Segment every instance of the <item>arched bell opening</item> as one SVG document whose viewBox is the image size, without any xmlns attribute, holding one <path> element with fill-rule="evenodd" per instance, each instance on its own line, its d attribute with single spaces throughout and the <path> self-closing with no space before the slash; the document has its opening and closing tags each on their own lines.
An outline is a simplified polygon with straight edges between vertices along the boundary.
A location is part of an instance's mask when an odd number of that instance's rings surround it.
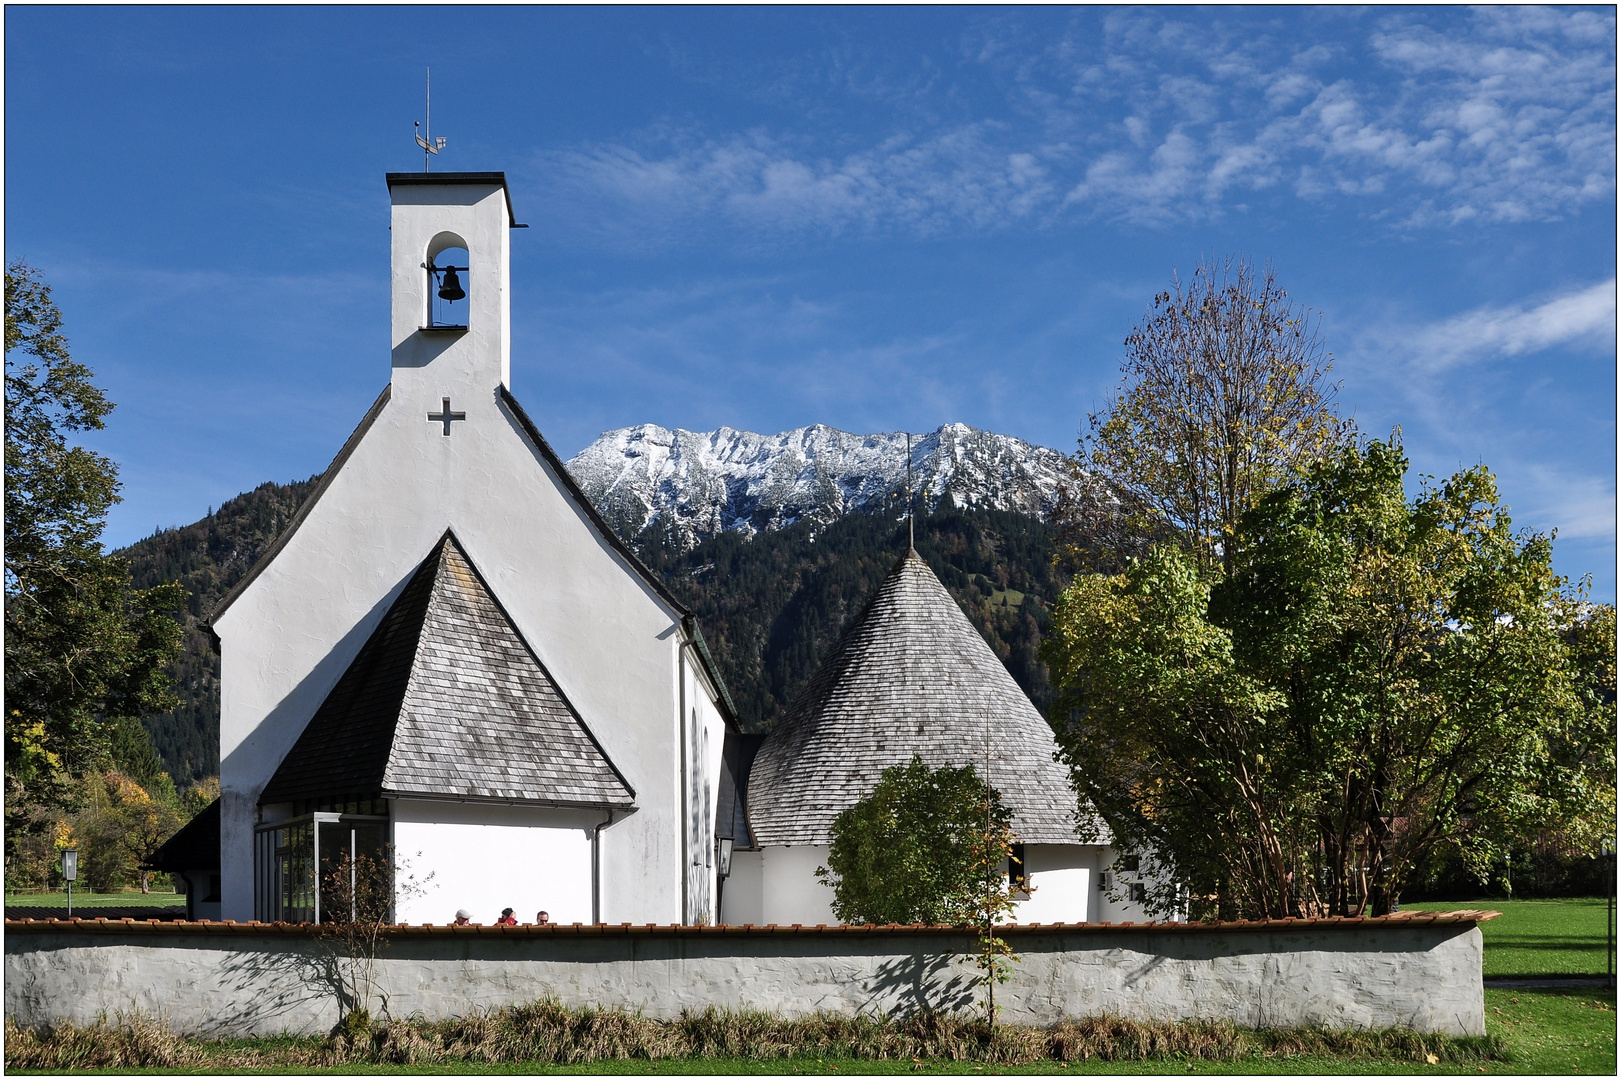
<svg viewBox="0 0 1621 1080">
<path fill-rule="evenodd" d="M 471 288 L 471 261 L 465 242 L 453 233 L 441 233 L 430 243 L 424 265 L 428 280 L 428 316 L 425 325 L 433 329 L 464 329 L 468 326 Z"/>
</svg>

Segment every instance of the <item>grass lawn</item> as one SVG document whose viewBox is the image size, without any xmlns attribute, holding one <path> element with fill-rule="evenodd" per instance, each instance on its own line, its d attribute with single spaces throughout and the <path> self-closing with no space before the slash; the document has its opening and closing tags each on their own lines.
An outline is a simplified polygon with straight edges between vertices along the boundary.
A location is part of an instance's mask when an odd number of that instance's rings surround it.
<svg viewBox="0 0 1621 1080">
<path fill-rule="evenodd" d="M 1461 908 L 1500 910 L 1502 917 L 1480 924 L 1485 946 L 1483 975 L 1606 975 L 1606 929 L 1608 900 L 1603 898 L 1404 903 L 1401 910 L 1455 910 Z"/>
<path fill-rule="evenodd" d="M 76 912 L 81 908 L 149 906 L 157 907 L 176 906 L 184 907 L 186 902 L 185 894 L 155 890 L 143 895 L 139 890 L 111 893 L 92 893 L 75 888 L 73 895 L 73 906 Z M 4 907 L 67 907 L 67 896 L 65 892 L 43 892 L 39 893 L 7 893 L 4 897 Z"/>
</svg>

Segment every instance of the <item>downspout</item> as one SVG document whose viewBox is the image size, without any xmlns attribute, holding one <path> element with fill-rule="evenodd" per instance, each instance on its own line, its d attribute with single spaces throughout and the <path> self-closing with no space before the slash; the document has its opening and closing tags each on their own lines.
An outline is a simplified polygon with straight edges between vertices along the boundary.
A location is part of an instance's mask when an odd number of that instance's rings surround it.
<svg viewBox="0 0 1621 1080">
<path fill-rule="evenodd" d="M 594 925 L 602 924 L 601 853 L 601 831 L 614 823 L 614 809 L 608 808 L 606 819 L 594 826 L 592 837 L 592 921 Z"/>
</svg>

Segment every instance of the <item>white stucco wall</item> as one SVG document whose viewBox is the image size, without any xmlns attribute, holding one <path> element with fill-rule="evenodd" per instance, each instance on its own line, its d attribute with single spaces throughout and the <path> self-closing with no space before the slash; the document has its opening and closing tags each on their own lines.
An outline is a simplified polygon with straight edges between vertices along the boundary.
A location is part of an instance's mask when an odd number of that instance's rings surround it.
<svg viewBox="0 0 1621 1080">
<path fill-rule="evenodd" d="M 816 869 L 826 864 L 829 848 L 823 844 L 791 847 L 766 847 L 762 849 L 761 921 L 765 924 L 789 925 L 798 924 L 806 925 L 835 924 L 839 921 L 832 912 L 833 889 L 815 876 Z"/>
<path fill-rule="evenodd" d="M 731 874 L 723 883 L 721 922 L 730 925 L 765 925 L 762 891 L 763 864 L 761 851 L 735 851 L 732 859 Z"/>
<path fill-rule="evenodd" d="M 734 876 L 739 865 L 746 867 L 737 883 L 728 882 L 724 921 L 731 924 L 813 925 L 838 922 L 832 912 L 833 890 L 814 875 L 817 868 L 826 864 L 828 847 L 827 846 L 767 847 L 740 864 L 734 855 Z M 1126 899 L 1110 900 L 1100 883 L 1099 867 L 1112 867 L 1116 855 L 1111 847 L 1086 845 L 1028 845 L 1025 853 L 1034 888 L 1029 899 L 1016 903 L 1013 921 L 1021 923 L 1138 922 L 1151 918 L 1142 906 Z M 1142 880 L 1138 875 L 1126 874 L 1123 881 Z M 1123 878 L 1117 870 L 1112 880 Z"/>
<path fill-rule="evenodd" d="M 769 1010 L 783 1016 L 899 1014 L 969 1009 L 976 1001 L 971 935 L 929 932 L 751 932 L 693 928 L 684 932 L 469 929 L 392 933 L 379 957 L 374 1015 L 441 1019 L 553 997 L 572 1007 L 615 1007 L 669 1019 L 708 1007 Z M 1145 1020 L 1220 1019 L 1255 1027 L 1409 1028 L 1458 1035 L 1484 1034 L 1481 934 L 1472 923 L 1444 925 L 1281 926 L 1262 930 L 1119 928 L 1013 930 L 1006 937 L 1021 961 L 996 996 L 1007 1023 L 1040 1024 L 1104 1013 Z M 5 935 L 5 1016 L 25 1027 L 138 1013 L 160 1018 L 182 1031 L 224 1036 L 328 1032 L 338 1019 L 327 955 L 306 933 L 186 929 L 19 930 L 12 926 Z"/>
<path fill-rule="evenodd" d="M 1016 903 L 1013 920 L 1022 923 L 1084 922 L 1089 920 L 1094 895 L 1093 876 L 1099 849 L 1074 845 L 1027 845 L 1026 850 L 1026 867 L 1032 887 L 1030 898 Z"/>
<path fill-rule="evenodd" d="M 1146 857 L 1139 859 L 1138 870 L 1127 870 L 1119 852 L 1111 847 L 1094 848 L 1095 855 L 1093 920 L 1108 922 L 1146 921 L 1155 917 L 1149 914 L 1142 904 L 1130 900 L 1131 885 L 1150 883 L 1148 874 L 1152 869 L 1152 862 Z"/>
<path fill-rule="evenodd" d="M 679 614 L 645 583 L 592 524 L 498 398 L 509 369 L 508 215 L 500 186 L 405 187 L 393 190 L 393 341 L 391 398 L 280 553 L 212 624 L 221 641 L 222 916 L 252 919 L 252 834 L 259 792 L 416 567 L 447 528 L 452 528 L 493 592 L 636 793 L 638 810 L 605 829 L 600 853 L 605 921 L 681 922 L 683 863 L 679 798 Z M 431 241 L 449 231 L 469 250 L 469 333 L 420 334 L 426 308 L 425 258 Z M 467 416 L 445 437 L 442 424 L 427 421 L 446 397 Z"/>
<path fill-rule="evenodd" d="M 527 807 L 426 802 L 394 799 L 391 808 L 394 847 L 405 875 L 414 875 L 422 892 L 398 899 L 396 919 L 413 924 L 452 922 L 457 908 L 466 909 L 476 923 L 495 924 L 503 907 L 512 907 L 519 922 L 533 922 L 539 910 L 545 909 L 554 923 L 592 922 L 592 829 L 606 818 L 606 813 Z"/>
</svg>

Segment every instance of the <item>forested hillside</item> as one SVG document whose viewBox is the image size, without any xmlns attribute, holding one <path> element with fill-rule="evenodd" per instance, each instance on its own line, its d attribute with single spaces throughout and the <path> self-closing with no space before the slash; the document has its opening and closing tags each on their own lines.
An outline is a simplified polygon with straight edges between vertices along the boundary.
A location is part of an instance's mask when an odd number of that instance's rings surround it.
<svg viewBox="0 0 1621 1080">
<path fill-rule="evenodd" d="M 134 584 L 141 589 L 165 581 L 180 581 L 189 594 L 183 652 L 174 670 L 181 706 L 172 714 L 150 718 L 145 722 L 154 746 L 173 780 L 182 787 L 206 776 L 218 775 L 219 691 L 219 660 L 201 623 L 282 532 L 319 478 L 288 484 L 267 483 L 228 502 L 195 524 L 159 532 L 119 552 L 129 560 Z"/>
<path fill-rule="evenodd" d="M 652 531 L 631 540 L 651 567 L 695 613 L 747 728 L 767 731 L 905 549 L 906 525 L 887 515 L 849 514 L 829 525 L 807 522 L 748 538 L 734 532 L 717 535 L 684 552 Z M 163 531 L 124 550 L 138 587 L 178 579 L 190 592 L 185 649 L 175 671 L 183 704 L 175 713 L 147 721 L 154 745 L 177 784 L 218 773 L 219 660 L 200 624 L 288 524 L 317 479 L 286 485 L 268 483 L 227 503 L 194 525 Z M 1039 709 L 1045 711 L 1053 695 L 1037 653 L 1050 606 L 1060 590 L 1045 526 L 1033 518 L 1010 511 L 946 510 L 917 518 L 915 544 Z"/>
</svg>

